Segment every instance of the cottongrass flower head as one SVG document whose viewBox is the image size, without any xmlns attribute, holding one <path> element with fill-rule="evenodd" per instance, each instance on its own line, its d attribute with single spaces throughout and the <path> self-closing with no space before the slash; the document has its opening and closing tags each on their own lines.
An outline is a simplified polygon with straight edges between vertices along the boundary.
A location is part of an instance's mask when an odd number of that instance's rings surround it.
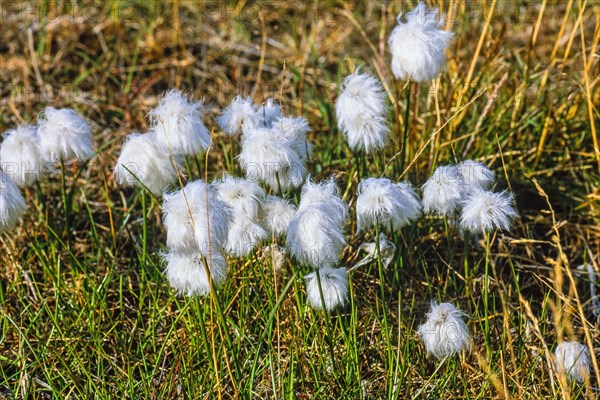
<svg viewBox="0 0 600 400">
<path fill-rule="evenodd" d="M 240 164 L 248 179 L 261 180 L 274 190 L 287 190 L 298 187 L 302 184 L 307 173 L 304 163 L 293 147 L 293 142 L 279 137 L 270 128 L 255 128 L 245 134 L 242 143 L 242 150 L 238 157 Z"/>
<path fill-rule="evenodd" d="M 24 213 L 26 209 L 26 203 L 18 187 L 12 179 L 11 177 L 0 171 L 0 233 L 15 226 L 18 221 Z"/>
<path fill-rule="evenodd" d="M 302 117 L 281 117 L 274 121 L 272 125 L 272 128 L 276 135 L 283 140 L 291 142 L 291 146 L 302 161 L 307 161 L 312 155 L 313 144 L 308 141 L 306 134 L 311 131 L 311 129 L 306 119 Z"/>
<path fill-rule="evenodd" d="M 230 104 L 224 109 L 222 114 L 217 118 L 217 122 L 225 135 L 232 136 L 237 134 L 249 128 L 254 128 L 258 126 L 260 119 L 260 117 L 251 99 L 238 96 L 236 96 Z"/>
<path fill-rule="evenodd" d="M 471 336 L 465 323 L 462 318 L 467 316 L 466 313 L 456 308 L 453 304 L 449 303 L 436 304 L 432 301 L 430 311 L 427 315 L 427 321 L 418 328 L 418 333 L 424 343 L 427 353 L 440 359 L 457 354 L 470 348 L 471 342 Z"/>
<path fill-rule="evenodd" d="M 218 197 L 228 205 L 232 209 L 235 214 L 249 219 L 256 220 L 262 218 L 263 210 L 263 205 L 266 196 L 265 192 L 256 182 L 246 179 L 233 177 L 227 174 L 220 179 L 215 181 L 213 185 L 216 190 Z"/>
<path fill-rule="evenodd" d="M 286 234 L 288 228 L 297 211 L 296 207 L 288 201 L 277 196 L 272 195 L 268 195 L 265 200 L 263 210 L 264 208 L 264 221 L 265 227 L 269 229 L 270 236 L 280 237 Z"/>
<path fill-rule="evenodd" d="M 386 120 L 386 109 L 385 96 L 382 88 L 378 81 L 368 74 L 357 71 L 345 78 L 342 92 L 335 105 L 339 128 L 347 138 L 349 146 L 352 150 L 363 150 L 367 153 L 383 148 L 387 142 L 389 131 Z"/>
<path fill-rule="evenodd" d="M 390 180 L 386 178 L 367 178 L 359 184 L 357 201 L 356 205 L 357 219 L 357 229 L 361 230 L 378 223 L 391 229 L 398 229 L 406 225 L 417 218 L 420 214 L 421 205 L 419 200 L 411 185 L 404 182 L 399 184 L 395 184 Z"/>
<path fill-rule="evenodd" d="M 495 173 L 491 170 L 483 163 L 471 160 L 467 160 L 458 164 L 457 167 L 462 176 L 466 186 L 467 190 L 478 188 L 487 190 L 493 184 L 495 177 Z"/>
<path fill-rule="evenodd" d="M 234 216 L 230 223 L 225 250 L 227 254 L 236 257 L 246 257 L 252 253 L 257 248 L 261 241 L 267 238 L 268 233 L 261 224 L 253 220 L 243 216 L 236 216 L 234 212 Z"/>
<path fill-rule="evenodd" d="M 257 111 L 261 126 L 271 128 L 273 123 L 274 122 L 281 117 L 281 109 L 280 105 L 274 102 L 272 98 L 268 98 L 265 104 L 261 105 L 257 107 Z"/>
<path fill-rule="evenodd" d="M 39 146 L 39 138 L 37 134 L 37 128 L 32 125 L 21 125 L 16 128 L 9 130 L 4 133 L 4 139 L 0 148 L 0 160 L 3 171 L 10 174 L 16 184 L 21 187 L 31 184 L 39 179 L 46 169 L 45 164 L 41 156 Z"/>
<path fill-rule="evenodd" d="M 460 206 L 465 190 L 465 184 L 462 175 L 456 166 L 452 165 L 438 167 L 423 186 L 423 200 L 424 212 L 429 213 L 436 212 L 441 215 L 446 216 L 452 215 Z"/>
<path fill-rule="evenodd" d="M 197 180 L 188 183 L 185 187 L 172 193 L 168 193 L 164 195 L 162 208 L 167 235 L 167 245 L 171 251 L 199 252 L 206 256 L 214 253 L 218 253 L 226 246 L 230 224 L 231 210 L 228 205 L 219 199 L 214 189 L 201 180 Z"/>
<path fill-rule="evenodd" d="M 492 192 L 477 188 L 472 190 L 467 196 L 463 204 L 460 222 L 461 228 L 473 232 L 483 233 L 491 231 L 495 229 L 509 230 L 511 219 L 518 217 L 518 214 L 513 207 L 514 199 L 513 195 L 507 191 L 499 192 Z"/>
<path fill-rule="evenodd" d="M 227 275 L 228 267 L 226 260 L 221 254 L 215 253 L 208 256 L 198 253 L 175 253 L 164 254 L 164 258 L 167 263 L 165 273 L 170 284 L 178 293 L 188 296 L 205 296 L 210 293 L 211 285 L 211 279 L 213 287 L 219 288 L 225 281 Z"/>
<path fill-rule="evenodd" d="M 81 116 L 75 111 L 68 108 L 60 109 L 56 109 L 52 107 L 46 107 L 43 113 L 38 120 L 38 130 L 40 151 L 43 159 L 48 162 L 65 161 L 72 159 L 86 160 L 90 158 L 94 155 L 94 150 L 91 125 Z"/>
<path fill-rule="evenodd" d="M 176 182 L 177 178 L 177 171 L 180 167 L 179 162 L 179 157 L 175 156 L 172 157 L 170 153 L 166 152 L 157 145 L 156 132 L 152 132 L 144 134 L 133 133 L 126 136 L 121 152 L 114 169 L 115 177 L 118 183 L 125 186 L 130 186 L 147 187 L 154 195 L 159 195 L 170 185 Z"/>
<path fill-rule="evenodd" d="M 300 201 L 298 207 L 299 212 L 315 208 L 319 208 L 329 215 L 336 225 L 342 228 L 348 216 L 348 205 L 340 198 L 338 188 L 332 176 L 331 178 L 317 183 L 308 178 L 302 189 Z"/>
<path fill-rule="evenodd" d="M 387 236 L 383 232 L 379 234 L 379 247 L 376 242 L 367 242 L 360 245 L 360 250 L 368 253 L 365 257 L 352 267 L 352 270 L 364 265 L 368 264 L 373 261 L 377 260 L 379 253 L 383 266 L 387 269 L 393 260 L 396 248 L 395 244 L 387 239 Z"/>
<path fill-rule="evenodd" d="M 590 372 L 590 355 L 588 347 L 578 342 L 560 342 L 555 351 L 555 361 L 557 369 L 561 374 L 566 374 L 568 378 L 582 384 L 589 376 Z"/>
<path fill-rule="evenodd" d="M 337 265 L 340 254 L 346 244 L 343 233 L 343 227 L 336 218 L 331 213 L 327 207 L 320 207 L 321 203 L 317 203 L 313 207 L 297 212 L 294 218 L 290 223 L 287 232 L 286 241 L 286 245 L 291 255 L 295 257 L 298 262 L 302 264 L 309 265 L 316 269 Z"/>
<path fill-rule="evenodd" d="M 391 33 L 388 42 L 392 55 L 392 71 L 397 79 L 419 82 L 427 82 L 436 78 L 445 63 L 445 51 L 453 36 L 452 32 L 439 29 L 443 23 L 443 18 L 439 18 L 437 9 L 427 9 L 425 3 L 421 1 L 414 10 L 406 14 L 404 23 L 401 19 L 402 13 L 397 18 L 398 24 Z"/>
<path fill-rule="evenodd" d="M 329 313 L 338 306 L 342 306 L 347 302 L 349 291 L 348 272 L 346 268 L 342 267 L 337 269 L 329 268 L 323 268 L 307 275 L 304 278 L 306 282 L 308 301 L 312 307 L 319 310 L 325 308 Z"/>
<path fill-rule="evenodd" d="M 170 90 L 160 99 L 158 105 L 149 114 L 153 125 L 152 128 L 156 133 L 157 142 L 167 151 L 180 155 L 184 155 L 188 154 L 192 155 L 207 150 L 210 146 L 211 141 L 210 134 L 202 119 L 205 109 L 203 102 L 195 102 L 190 100 L 178 90 Z"/>
<path fill-rule="evenodd" d="M 270 245 L 263 248 L 261 252 L 261 259 L 264 261 L 268 261 L 273 269 L 273 270 L 278 271 L 282 270 L 286 262 L 287 256 L 287 252 L 286 248 L 280 245 L 274 243 Z"/>
</svg>

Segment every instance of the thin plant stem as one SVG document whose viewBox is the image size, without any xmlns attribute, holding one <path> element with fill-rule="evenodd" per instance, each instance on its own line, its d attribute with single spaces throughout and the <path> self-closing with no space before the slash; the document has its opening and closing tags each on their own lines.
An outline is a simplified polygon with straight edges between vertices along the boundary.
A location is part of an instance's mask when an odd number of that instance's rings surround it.
<svg viewBox="0 0 600 400">
<path fill-rule="evenodd" d="M 148 228 L 147 223 L 147 203 L 146 188 L 142 186 L 141 193 L 141 201 L 143 217 L 142 220 L 142 253 L 141 260 L 143 266 L 146 262 L 147 248 L 147 232 Z"/>
<path fill-rule="evenodd" d="M 331 360 L 332 366 L 332 371 L 335 379 L 337 380 L 337 375 L 335 358 L 335 354 L 333 346 L 333 337 L 328 312 L 326 308 L 324 297 L 321 284 L 320 273 L 317 269 L 316 274 L 317 280 L 321 302 L 323 312 L 325 316 L 325 322 L 328 338 L 329 338 L 328 343 L 330 351 Z"/>
<path fill-rule="evenodd" d="M 409 132 L 410 125 L 409 121 L 410 115 L 410 109 L 411 87 L 412 86 L 409 82 L 406 87 L 406 103 L 404 121 L 404 127 L 402 143 L 402 153 L 400 169 L 404 174 L 404 168 L 406 160 L 407 146 L 407 140 Z"/>
<path fill-rule="evenodd" d="M 489 232 L 485 232 L 485 259 L 484 282 L 484 291 L 483 295 L 484 311 L 484 327 L 485 337 L 489 338 L 489 278 L 490 251 L 490 236 Z M 491 353 L 491 349 L 489 344 L 489 340 L 486 340 L 486 348 L 489 356 Z"/>
</svg>

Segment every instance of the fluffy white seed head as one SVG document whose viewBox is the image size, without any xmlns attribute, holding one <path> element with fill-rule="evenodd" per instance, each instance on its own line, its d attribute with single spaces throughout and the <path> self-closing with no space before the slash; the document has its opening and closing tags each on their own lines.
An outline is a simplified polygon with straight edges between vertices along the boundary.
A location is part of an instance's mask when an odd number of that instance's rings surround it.
<svg viewBox="0 0 600 400">
<path fill-rule="evenodd" d="M 260 119 L 260 125 L 264 127 L 271 128 L 273 122 L 280 118 L 281 114 L 281 109 L 280 105 L 276 103 L 270 97 L 264 104 L 257 107 L 258 115 Z"/>
<path fill-rule="evenodd" d="M 555 351 L 555 361 L 557 369 L 559 373 L 566 374 L 568 378 L 582 384 L 589 376 L 590 372 L 590 355 L 588 347 L 578 342 L 561 342 L 557 347 Z"/>
<path fill-rule="evenodd" d="M 335 269 L 331 268 L 323 268 L 305 276 L 308 300 L 311 306 L 316 309 L 325 309 L 330 312 L 338 306 L 342 306 L 347 302 L 349 293 L 348 272 L 344 267 Z M 320 290 L 319 287 L 319 279 L 320 281 Z"/>
<path fill-rule="evenodd" d="M 235 178 L 229 175 L 224 175 L 221 179 L 214 182 L 213 185 L 215 187 L 218 197 L 228 205 L 232 209 L 234 214 L 244 218 L 255 220 L 262 218 L 263 212 L 263 205 L 266 195 L 263 189 L 254 181 L 241 178 Z"/>
<path fill-rule="evenodd" d="M 294 217 L 297 211 L 295 206 L 288 201 L 277 196 L 268 195 L 264 204 L 265 225 L 269 231 L 269 236 L 281 237 L 286 234 L 288 228 L 291 221 Z"/>
<path fill-rule="evenodd" d="M 302 188 L 301 199 L 298 208 L 298 212 L 314 208 L 317 206 L 329 216 L 341 230 L 348 216 L 348 206 L 340 197 L 338 193 L 338 188 L 332 176 L 330 179 L 322 181 L 318 183 L 312 182 L 309 178 Z"/>
<path fill-rule="evenodd" d="M 201 116 L 206 112 L 202 102 L 194 102 L 190 100 L 178 90 L 170 90 L 160 99 L 158 105 L 149 114 L 153 125 L 152 128 L 156 133 L 157 143 L 167 152 L 181 155 L 190 154 L 196 154 L 209 148 L 211 141 L 210 134 L 203 121 Z"/>
<path fill-rule="evenodd" d="M 251 254 L 267 236 L 267 231 L 258 223 L 251 219 L 243 217 L 236 216 L 230 224 L 227 242 L 225 248 L 227 254 L 236 257 L 245 257 Z"/>
<path fill-rule="evenodd" d="M 75 158 L 81 160 L 86 160 L 90 158 L 94 155 L 94 150 L 92 134 L 92 129 L 88 122 L 75 111 L 67 108 L 61 109 L 56 109 L 52 107 L 46 107 L 43 113 L 38 120 L 39 147 L 42 158 L 48 162 L 54 162 L 62 160 L 66 161 Z"/>
<path fill-rule="evenodd" d="M 389 131 L 387 124 L 385 96 L 381 86 L 377 80 L 368 74 L 362 74 L 357 71 L 345 78 L 342 92 L 335 105 L 339 128 L 347 138 L 350 148 L 354 150 L 363 150 L 367 153 L 383 148 L 387 142 Z"/>
<path fill-rule="evenodd" d="M 284 117 L 276 119 L 272 124 L 272 128 L 276 136 L 280 137 L 282 140 L 291 142 L 291 146 L 302 161 L 308 160 L 312 154 L 313 145 L 307 139 L 306 134 L 311 131 L 311 129 L 306 119 L 302 117 Z"/>
<path fill-rule="evenodd" d="M 358 190 L 359 195 L 357 199 L 356 207 L 357 217 L 357 229 L 360 230 L 373 225 L 378 222 L 382 225 L 391 229 L 398 229 L 408 224 L 419 216 L 421 207 L 419 199 L 409 183 L 405 183 L 395 184 L 386 178 L 367 178 L 360 183 Z"/>
<path fill-rule="evenodd" d="M 180 168 L 178 157 L 172 157 L 168 151 L 165 151 L 157 145 L 156 132 L 150 132 L 145 134 L 133 133 L 127 136 L 122 147 L 121 152 L 114 169 L 115 178 L 119 184 L 126 186 L 146 186 L 154 195 L 159 195 L 170 185 L 176 182 L 177 178 L 177 172 Z"/>
<path fill-rule="evenodd" d="M 1 167 L 5 174 L 10 175 L 15 183 L 21 187 L 32 183 L 38 180 L 41 175 L 46 171 L 46 164 L 41 156 L 39 145 L 39 139 L 36 126 L 30 125 L 21 125 L 4 133 L 4 139 L 0 148 L 0 159 Z"/>
<path fill-rule="evenodd" d="M 14 182 L 11 177 L 0 171 L 0 233 L 15 226 L 18 221 L 24 213 L 26 209 L 26 203 L 18 187 Z"/>
<path fill-rule="evenodd" d="M 312 207 L 298 212 L 289 225 L 286 240 L 286 245 L 291 255 L 295 257 L 301 264 L 309 265 L 316 269 L 327 267 L 332 267 L 338 263 L 339 256 L 345 245 L 344 237 L 342 227 L 327 210 L 325 207 L 321 207 L 319 202 Z"/>
<path fill-rule="evenodd" d="M 210 292 L 209 270 L 213 287 L 218 288 L 224 283 L 227 275 L 228 266 L 224 257 L 220 253 L 215 253 L 210 256 L 204 256 L 199 253 L 167 253 L 164 257 L 167 263 L 165 272 L 170 285 L 179 293 L 188 296 L 207 296 Z"/>
<path fill-rule="evenodd" d="M 437 9 L 427 9 L 425 3 L 421 1 L 414 10 L 406 14 L 406 22 L 401 21 L 401 14 L 398 18 L 398 24 L 391 33 L 388 42 L 392 55 L 392 71 L 397 79 L 419 82 L 427 82 L 436 78 L 445 63 L 445 50 L 453 36 L 452 32 L 438 29 L 443 23 L 443 19 L 439 18 Z"/>
<path fill-rule="evenodd" d="M 225 135 L 232 136 L 244 131 L 249 128 L 256 128 L 259 124 L 260 118 L 258 112 L 251 99 L 238 96 L 236 96 L 230 104 L 223 111 L 222 115 L 218 117 L 217 122 Z"/>
<path fill-rule="evenodd" d="M 280 137 L 270 128 L 257 128 L 245 133 L 242 143 L 242 150 L 238 157 L 240 164 L 248 179 L 262 181 L 275 190 L 287 190 L 301 185 L 307 173 L 306 167 L 293 146 L 293 142 Z"/>
<path fill-rule="evenodd" d="M 438 214 L 447 216 L 453 214 L 459 207 L 465 191 L 465 185 L 461 174 L 457 167 L 452 165 L 438 167 L 423 186 L 423 201 L 424 211 L 427 213 L 437 212 Z"/>
<path fill-rule="evenodd" d="M 486 166 L 483 163 L 471 160 L 467 160 L 458 164 L 457 167 L 462 176 L 468 191 L 475 188 L 480 188 L 485 190 L 489 189 L 495 178 L 495 174 Z"/>
<path fill-rule="evenodd" d="M 220 200 L 214 190 L 202 180 L 197 180 L 189 183 L 182 189 L 172 193 L 165 194 L 162 207 L 167 234 L 167 245 L 171 251 L 195 251 L 207 256 L 211 254 L 218 253 L 224 248 L 227 242 L 231 211 L 227 204 Z"/>
<path fill-rule="evenodd" d="M 427 321 L 418 328 L 418 333 L 424 343 L 427 353 L 440 359 L 454 355 L 468 349 L 471 344 L 471 337 L 467 327 L 462 318 L 467 315 L 450 303 L 437 304 L 432 302 L 430 311 L 427 315 Z"/>
<path fill-rule="evenodd" d="M 463 204 L 460 221 L 461 228 L 474 232 L 484 233 L 496 229 L 509 230 L 511 220 L 519 215 L 513 207 L 514 199 L 512 194 L 506 191 L 496 193 L 477 188 L 469 192 Z"/>
</svg>

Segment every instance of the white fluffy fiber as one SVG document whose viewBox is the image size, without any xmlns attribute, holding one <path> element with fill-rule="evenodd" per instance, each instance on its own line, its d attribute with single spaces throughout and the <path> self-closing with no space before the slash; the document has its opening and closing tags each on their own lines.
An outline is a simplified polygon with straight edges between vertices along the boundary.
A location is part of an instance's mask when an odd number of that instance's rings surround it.
<svg viewBox="0 0 600 400">
<path fill-rule="evenodd" d="M 346 137 L 350 148 L 354 150 L 363 150 L 367 153 L 383 148 L 387 142 L 389 131 L 387 123 L 385 96 L 382 87 L 374 77 L 366 73 L 362 74 L 357 71 L 345 78 L 342 92 L 335 105 L 338 124 L 340 129 Z"/>
<path fill-rule="evenodd" d="M 0 233 L 15 226 L 25 211 L 26 209 L 26 203 L 18 187 L 14 182 L 11 177 L 0 171 Z"/>
<path fill-rule="evenodd" d="M 190 296 L 196 295 L 203 296 L 209 295 L 211 287 L 207 270 L 210 271 L 213 287 L 219 288 L 226 279 L 228 267 L 226 260 L 221 254 L 217 253 L 208 256 L 204 256 L 199 253 L 182 253 L 168 253 L 164 257 L 167 262 L 165 273 L 170 284 L 178 293 Z"/>
<path fill-rule="evenodd" d="M 34 182 L 46 171 L 45 163 L 41 156 L 39 146 L 39 138 L 37 134 L 37 128 L 32 125 L 21 125 L 16 128 L 9 130 L 4 133 L 4 139 L 0 148 L 0 160 L 3 171 L 11 176 L 14 182 L 21 187 Z"/>
<path fill-rule="evenodd" d="M 226 174 L 221 179 L 214 181 L 213 186 L 215 187 L 218 197 L 228 205 L 236 215 L 250 219 L 255 220 L 262 218 L 264 201 L 266 196 L 265 192 L 256 182 L 246 179 L 240 178 L 236 178 Z"/>
<path fill-rule="evenodd" d="M 338 306 L 342 306 L 347 302 L 349 292 L 348 273 L 346 268 L 336 268 L 338 269 L 326 268 L 321 269 L 305 276 L 308 300 L 311 306 L 316 309 L 321 309 L 325 308 L 329 312 Z M 319 290 L 319 279 L 321 288 Z"/>
<path fill-rule="evenodd" d="M 311 129 L 306 119 L 302 117 L 283 117 L 276 120 L 272 123 L 272 129 L 277 137 L 286 142 L 290 142 L 290 145 L 302 161 L 306 161 L 311 157 L 313 145 L 307 139 L 306 134 L 311 131 Z"/>
<path fill-rule="evenodd" d="M 345 242 L 342 227 L 328 211 L 327 207 L 320 207 L 321 202 L 307 209 L 298 212 L 290 224 L 288 228 L 286 240 L 286 245 L 291 255 L 295 257 L 299 263 L 309 265 L 316 269 L 328 267 L 332 267 L 338 263 L 339 256 L 345 245 Z"/>
<path fill-rule="evenodd" d="M 506 191 L 500 192 L 495 192 L 487 191 L 477 188 L 469 192 L 463 204 L 460 221 L 461 228 L 474 232 L 484 233 L 496 229 L 509 230 L 511 220 L 519 215 L 513 207 L 514 200 L 512 194 Z"/>
<path fill-rule="evenodd" d="M 317 183 L 313 182 L 308 178 L 302 189 L 301 195 L 301 199 L 298 206 L 298 212 L 308 210 L 317 207 L 326 213 L 334 222 L 337 229 L 342 230 L 348 215 L 348 205 L 339 197 L 338 188 L 332 176 L 330 179 Z"/>
<path fill-rule="evenodd" d="M 151 129 L 156 131 L 157 143 L 161 145 L 165 151 L 180 155 L 189 154 L 196 154 L 209 148 L 211 141 L 210 134 L 202 120 L 202 116 L 204 112 L 204 106 L 202 102 L 195 102 L 191 101 L 178 90 L 170 90 L 161 98 L 158 104 L 149 114 L 153 125 Z"/>
<path fill-rule="evenodd" d="M 420 216 L 421 209 L 421 205 L 419 200 L 411 185 L 405 182 L 399 184 L 395 184 L 387 178 L 367 178 L 360 183 L 358 190 L 359 193 L 356 204 L 357 220 L 357 229 L 359 230 L 373 226 L 377 222 L 384 226 L 389 228 L 398 229 L 406 225 Z"/>
<path fill-rule="evenodd" d="M 172 158 L 169 152 L 162 149 L 157 144 L 156 134 L 153 131 L 145 134 L 134 133 L 130 134 L 126 137 L 119 157 L 116 164 L 114 171 L 117 182 L 122 185 L 129 186 L 141 186 L 140 182 L 152 192 L 157 195 L 161 194 L 166 188 L 177 180 L 177 169 L 179 168 L 176 157 Z"/>
<path fill-rule="evenodd" d="M 450 303 L 437 304 L 432 302 L 430 311 L 427 315 L 427 321 L 418 328 L 418 333 L 424 343 L 427 353 L 441 359 L 461 352 L 469 348 L 471 344 L 471 337 L 468 329 L 462 318 L 467 315 Z"/>
<path fill-rule="evenodd" d="M 230 223 L 227 240 L 225 247 L 225 251 L 230 255 L 236 257 L 245 257 L 252 253 L 267 236 L 268 234 L 261 224 L 251 219 L 240 216 L 236 216 Z"/>
<path fill-rule="evenodd" d="M 482 163 L 472 160 L 467 160 L 458 164 L 457 167 L 463 178 L 467 191 L 478 188 L 485 189 L 489 189 L 495 178 L 495 173 Z"/>
<path fill-rule="evenodd" d="M 465 192 L 465 186 L 463 177 L 457 167 L 452 165 L 438 167 L 423 186 L 423 201 L 424 211 L 427 213 L 437 212 L 438 214 L 447 216 L 453 214 L 459 207 Z"/>
<path fill-rule="evenodd" d="M 43 113 L 38 120 L 38 127 L 39 143 L 41 155 L 45 161 L 54 162 L 62 160 L 66 161 L 75 158 L 82 160 L 90 159 L 94 154 L 94 150 L 92 134 L 92 129 L 88 122 L 75 111 L 67 108 L 61 109 L 56 109 L 52 107 L 46 107 Z"/>
<path fill-rule="evenodd" d="M 427 82 L 436 78 L 445 63 L 445 50 L 453 36 L 452 32 L 439 29 L 443 22 L 438 16 L 438 9 L 427 9 L 425 3 L 421 1 L 414 10 L 406 14 L 406 22 L 401 21 L 401 15 L 398 16 L 398 24 L 391 33 L 388 42 L 392 55 L 392 71 L 397 79 L 419 82 Z"/>
<path fill-rule="evenodd" d="M 280 237 L 286 234 L 288 228 L 297 211 L 296 207 L 288 201 L 282 198 L 271 195 L 267 195 L 264 205 L 264 212 L 265 226 L 270 230 L 269 235 L 271 236 Z"/>
<path fill-rule="evenodd" d="M 162 207 L 167 235 L 167 245 L 171 251 L 199 252 L 206 256 L 220 252 L 225 246 L 227 241 L 231 211 L 228 205 L 219 199 L 215 191 L 201 179 L 189 183 L 183 188 L 173 193 L 165 194 Z"/>
<path fill-rule="evenodd" d="M 273 122 L 280 118 L 281 114 L 281 109 L 280 105 L 276 103 L 270 97 L 264 104 L 257 107 L 257 111 L 260 121 L 260 125 L 264 127 L 271 128 Z"/>
<path fill-rule="evenodd" d="M 560 342 L 555 351 L 555 361 L 557 369 L 560 373 L 565 374 L 571 379 L 579 383 L 583 383 L 589 376 L 590 370 L 590 355 L 588 347 L 578 342 Z"/>
<path fill-rule="evenodd" d="M 238 96 L 236 96 L 230 104 L 224 109 L 222 114 L 218 117 L 217 122 L 225 135 L 232 136 L 250 128 L 254 128 L 258 126 L 260 119 L 258 112 L 251 99 Z"/>
<path fill-rule="evenodd" d="M 242 150 L 238 157 L 240 164 L 248 179 L 264 181 L 272 190 L 287 190 L 301 185 L 307 173 L 305 165 L 293 146 L 294 142 L 280 137 L 276 132 L 269 128 L 257 128 L 245 133 L 242 143 Z"/>
</svg>

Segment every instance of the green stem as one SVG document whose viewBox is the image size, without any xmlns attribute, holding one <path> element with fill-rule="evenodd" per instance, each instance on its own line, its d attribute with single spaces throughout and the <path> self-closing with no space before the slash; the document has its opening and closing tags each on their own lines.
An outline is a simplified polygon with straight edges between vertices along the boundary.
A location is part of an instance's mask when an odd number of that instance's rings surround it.
<svg viewBox="0 0 600 400">
<path fill-rule="evenodd" d="M 400 169 L 403 174 L 404 170 L 407 148 L 406 150 L 407 144 L 407 140 L 409 132 L 410 105 L 411 89 L 411 85 L 409 81 L 406 88 L 406 104 L 404 120 L 404 128 L 402 146 L 402 153 Z"/>
<path fill-rule="evenodd" d="M 141 202 L 143 215 L 142 222 L 142 251 L 141 262 L 144 266 L 146 261 L 147 247 L 147 212 L 146 191 L 145 187 L 142 187 L 141 192 Z"/>
<path fill-rule="evenodd" d="M 337 371 L 335 359 L 335 354 L 333 344 L 333 337 L 329 319 L 329 315 L 327 311 L 321 284 L 320 273 L 317 269 L 316 274 L 320 297 L 321 297 L 321 301 L 322 309 L 324 313 L 325 317 L 325 323 L 328 337 L 329 337 L 328 343 L 329 347 L 332 366 L 332 371 L 335 379 L 337 380 Z"/>
</svg>

